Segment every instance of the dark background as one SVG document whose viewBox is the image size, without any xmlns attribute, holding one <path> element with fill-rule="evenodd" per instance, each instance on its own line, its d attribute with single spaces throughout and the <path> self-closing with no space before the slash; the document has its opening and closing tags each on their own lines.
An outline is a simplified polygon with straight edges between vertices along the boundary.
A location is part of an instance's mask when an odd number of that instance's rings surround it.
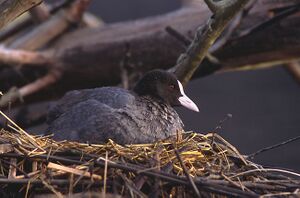
<svg viewBox="0 0 300 198">
<path fill-rule="evenodd" d="M 248 154 L 256 151 L 261 148 L 280 142 L 295 136 L 300 135 L 300 109 L 299 105 L 300 99 L 299 84 L 293 80 L 283 67 L 274 67 L 269 69 L 252 71 L 233 72 L 213 75 L 192 81 L 188 86 L 186 92 L 198 105 L 201 113 L 197 113 L 179 108 L 178 110 L 186 126 L 186 130 L 191 130 L 202 133 L 207 133 L 214 129 L 223 118 L 230 112 L 234 117 L 225 122 L 219 133 L 221 135 L 240 150 L 242 154 Z M 177 9 L 180 5 L 179 1 L 171 0 L 121 0 L 99 1 L 94 0 L 90 8 L 91 11 L 99 16 L 107 23 L 132 20 L 153 15 L 157 15 Z M 264 165 L 269 165 L 289 168 L 300 172 L 300 150 L 299 152 L 300 141 L 298 141 L 264 153 L 256 157 L 255 161 Z"/>
</svg>

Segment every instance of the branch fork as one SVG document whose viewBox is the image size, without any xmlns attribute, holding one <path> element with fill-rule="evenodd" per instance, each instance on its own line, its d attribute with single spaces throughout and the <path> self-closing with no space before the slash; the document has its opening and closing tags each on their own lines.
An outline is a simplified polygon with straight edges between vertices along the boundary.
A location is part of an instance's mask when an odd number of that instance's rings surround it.
<svg viewBox="0 0 300 198">
<path fill-rule="evenodd" d="M 207 54 L 209 49 L 220 35 L 223 31 L 229 22 L 245 5 L 249 0 L 220 0 L 222 1 L 205 0 L 206 4 L 213 13 L 213 15 L 208 21 L 206 25 L 198 28 L 195 34 L 194 38 L 192 42 L 184 54 L 179 57 L 177 63 L 170 71 L 173 71 L 180 81 L 185 85 L 186 85 L 200 64 Z"/>
</svg>

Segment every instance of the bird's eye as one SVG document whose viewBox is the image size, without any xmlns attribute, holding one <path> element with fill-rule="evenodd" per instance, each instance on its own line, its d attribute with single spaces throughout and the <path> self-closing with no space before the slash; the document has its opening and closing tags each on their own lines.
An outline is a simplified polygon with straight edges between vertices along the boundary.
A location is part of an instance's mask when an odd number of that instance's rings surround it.
<svg viewBox="0 0 300 198">
<path fill-rule="evenodd" d="M 170 85 L 168 86 L 172 89 L 175 89 L 175 86 L 174 85 Z"/>
</svg>

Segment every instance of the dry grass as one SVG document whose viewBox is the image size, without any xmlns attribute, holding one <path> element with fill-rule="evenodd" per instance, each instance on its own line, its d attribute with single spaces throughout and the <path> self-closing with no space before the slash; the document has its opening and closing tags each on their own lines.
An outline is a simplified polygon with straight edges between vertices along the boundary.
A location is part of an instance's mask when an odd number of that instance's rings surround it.
<svg viewBox="0 0 300 198">
<path fill-rule="evenodd" d="M 252 197 L 263 196 L 267 197 L 277 194 L 287 196 L 300 195 L 300 175 L 296 173 L 277 169 L 266 169 L 250 161 L 244 156 L 239 153 L 237 149 L 217 134 L 211 133 L 206 134 L 192 133 L 183 133 L 181 139 L 172 138 L 149 144 L 127 145 L 123 146 L 111 141 L 104 145 L 86 144 L 66 141 L 58 142 L 51 139 L 51 137 L 33 136 L 27 133 L 1 112 L 2 115 L 8 119 L 11 130 L 0 130 L 0 137 L 0 184 L 3 190 L 2 195 L 11 195 L 17 191 L 11 191 L 12 187 L 19 190 L 25 196 L 47 193 L 52 193 L 59 198 L 66 194 L 81 192 L 106 192 L 135 197 L 158 196 L 164 197 L 173 196 L 212 196 L 210 195 L 233 197 Z M 293 178 L 282 175 L 287 174 Z"/>
</svg>

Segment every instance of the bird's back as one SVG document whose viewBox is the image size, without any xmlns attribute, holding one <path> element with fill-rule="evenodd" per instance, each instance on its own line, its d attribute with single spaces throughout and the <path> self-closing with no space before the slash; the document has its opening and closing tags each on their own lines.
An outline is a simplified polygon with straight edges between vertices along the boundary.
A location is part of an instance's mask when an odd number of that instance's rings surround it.
<svg viewBox="0 0 300 198">
<path fill-rule="evenodd" d="M 104 143 L 110 138 L 121 144 L 154 142 L 156 140 L 163 139 L 176 134 L 178 130 L 182 130 L 182 122 L 174 109 L 168 105 L 148 97 L 139 97 L 126 90 L 117 88 L 108 88 L 102 88 L 68 92 L 57 104 L 50 112 L 49 127 L 48 131 L 55 134 L 54 138 L 61 140 L 65 139 L 84 142 L 97 143 Z"/>
<path fill-rule="evenodd" d="M 101 87 L 103 88 L 88 89 L 71 91 L 65 94 L 64 97 L 51 107 L 48 113 L 47 123 L 50 123 L 64 113 L 70 109 L 78 104 L 90 99 L 93 99 L 114 109 L 118 109 L 131 104 L 135 100 L 135 96 L 129 91 L 124 89 L 113 87 Z"/>
</svg>

